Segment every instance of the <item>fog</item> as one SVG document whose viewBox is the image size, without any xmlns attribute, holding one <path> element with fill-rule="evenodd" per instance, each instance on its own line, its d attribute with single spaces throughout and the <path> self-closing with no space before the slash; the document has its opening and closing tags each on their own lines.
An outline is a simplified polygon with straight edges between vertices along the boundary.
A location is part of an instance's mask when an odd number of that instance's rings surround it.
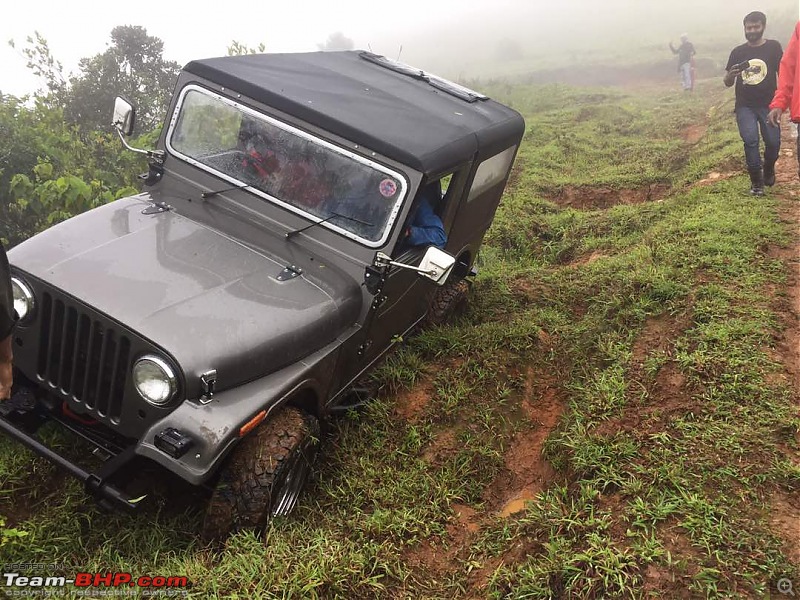
<svg viewBox="0 0 800 600">
<path fill-rule="evenodd" d="M 767 35 L 785 44 L 798 17 L 798 0 L 769 0 L 756 4 L 750 0 L 632 0 L 497 0 L 480 4 L 454 0 L 406 0 L 396 3 L 378 3 L 358 0 L 335 3 L 313 0 L 291 3 L 227 4 L 205 0 L 168 2 L 148 9 L 126 10 L 124 3 L 102 4 L 85 0 L 40 0 L 35 3 L 12 3 L 5 6 L 0 28 L 0 41 L 15 40 L 17 47 L 0 46 L 0 91 L 19 95 L 33 91 L 39 84 L 26 67 L 20 48 L 25 45 L 25 38 L 37 30 L 48 40 L 54 57 L 62 62 L 67 72 L 76 70 L 79 59 L 105 50 L 111 29 L 117 25 L 140 25 L 165 42 L 165 57 L 183 64 L 194 58 L 223 55 L 232 40 L 254 47 L 263 42 L 268 52 L 315 51 L 333 32 L 341 32 L 358 48 L 368 49 L 452 78 L 492 78 L 518 75 L 540 70 L 565 69 L 578 65 L 604 64 L 605 68 L 645 61 L 672 60 L 667 43 L 687 31 L 699 54 L 723 63 L 733 45 L 743 42 L 741 19 L 750 10 L 761 10 L 768 15 Z"/>
<path fill-rule="evenodd" d="M 557 2 L 512 3 L 485 15 L 478 21 L 467 18 L 454 20 L 451 27 L 442 28 L 441 23 L 431 23 L 428 31 L 403 36 L 403 59 L 410 63 L 465 77 L 488 77 L 601 63 L 606 68 L 650 60 L 674 60 L 667 46 L 670 41 L 678 45 L 680 33 L 688 33 L 699 55 L 724 63 L 733 46 L 744 42 L 742 17 L 754 9 L 767 13 L 767 35 L 786 45 L 800 12 L 799 0 L 777 0 L 755 4 L 750 0 L 561 0 Z M 387 43 L 387 53 L 397 50 L 402 40 L 399 36 L 393 43 Z"/>
</svg>

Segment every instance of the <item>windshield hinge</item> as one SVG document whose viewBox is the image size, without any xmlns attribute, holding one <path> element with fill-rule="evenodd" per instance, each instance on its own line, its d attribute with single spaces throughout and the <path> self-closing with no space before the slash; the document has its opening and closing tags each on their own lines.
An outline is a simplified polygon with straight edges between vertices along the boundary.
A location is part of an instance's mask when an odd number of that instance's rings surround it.
<svg viewBox="0 0 800 600">
<path fill-rule="evenodd" d="M 154 202 L 152 205 L 144 209 L 141 214 L 148 215 L 156 214 L 168 211 L 172 209 L 172 207 L 164 202 Z"/>
</svg>

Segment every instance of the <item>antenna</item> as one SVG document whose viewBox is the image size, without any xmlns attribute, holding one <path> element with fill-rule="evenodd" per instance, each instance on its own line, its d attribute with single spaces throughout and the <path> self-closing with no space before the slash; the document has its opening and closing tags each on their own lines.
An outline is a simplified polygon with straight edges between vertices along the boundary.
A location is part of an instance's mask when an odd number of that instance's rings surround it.
<svg viewBox="0 0 800 600">
<path fill-rule="evenodd" d="M 397 57 L 396 62 L 399 62 L 400 56 L 402 52 L 403 47 L 401 43 L 398 53 Z"/>
<path fill-rule="evenodd" d="M 371 44 L 369 42 L 368 44 L 368 48 L 370 52 L 374 54 L 374 53 L 371 48 Z"/>
</svg>

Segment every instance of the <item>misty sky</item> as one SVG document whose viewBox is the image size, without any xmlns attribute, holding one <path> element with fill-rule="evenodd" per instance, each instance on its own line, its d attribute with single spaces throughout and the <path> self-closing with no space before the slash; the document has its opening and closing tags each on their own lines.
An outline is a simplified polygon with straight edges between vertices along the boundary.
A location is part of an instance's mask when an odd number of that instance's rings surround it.
<svg viewBox="0 0 800 600">
<path fill-rule="evenodd" d="M 353 40 L 355 45 L 396 59 L 402 45 L 401 60 L 448 76 L 471 76 L 484 59 L 498 56 L 498 44 L 511 41 L 546 68 L 548 61 L 576 51 L 590 54 L 595 46 L 609 47 L 621 42 L 666 44 L 670 38 L 676 41 L 681 32 L 704 31 L 730 32 L 731 43 L 741 43 L 741 18 L 753 9 L 782 15 L 784 20 L 797 19 L 800 0 L 534 0 L 493 0 L 480 3 L 463 0 L 405 0 L 396 3 L 359 0 L 272 2 L 223 2 L 171 0 L 153 4 L 75 0 L 38 0 L 34 2 L 5 3 L 0 24 L 0 91 L 19 95 L 34 91 L 40 84 L 28 71 L 20 49 L 35 30 L 47 39 L 54 57 L 62 62 L 67 73 L 75 70 L 79 59 L 104 51 L 109 41 L 111 29 L 117 25 L 140 25 L 165 42 L 165 57 L 183 64 L 194 58 L 224 55 L 232 39 L 253 47 L 265 42 L 268 52 L 313 51 L 336 30 Z M 7 46 L 8 39 L 15 39 L 17 50 Z"/>
</svg>

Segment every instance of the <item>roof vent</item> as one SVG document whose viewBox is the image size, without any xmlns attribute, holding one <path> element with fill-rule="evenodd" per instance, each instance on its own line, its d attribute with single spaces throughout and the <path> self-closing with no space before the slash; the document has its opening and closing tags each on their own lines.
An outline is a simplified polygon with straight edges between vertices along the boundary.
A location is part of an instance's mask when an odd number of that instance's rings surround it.
<svg viewBox="0 0 800 600">
<path fill-rule="evenodd" d="M 358 54 L 363 59 L 398 73 L 420 80 L 425 81 L 434 88 L 471 103 L 481 100 L 489 100 L 488 96 L 482 94 L 473 90 L 419 69 L 370 52 L 363 51 Z"/>
</svg>

